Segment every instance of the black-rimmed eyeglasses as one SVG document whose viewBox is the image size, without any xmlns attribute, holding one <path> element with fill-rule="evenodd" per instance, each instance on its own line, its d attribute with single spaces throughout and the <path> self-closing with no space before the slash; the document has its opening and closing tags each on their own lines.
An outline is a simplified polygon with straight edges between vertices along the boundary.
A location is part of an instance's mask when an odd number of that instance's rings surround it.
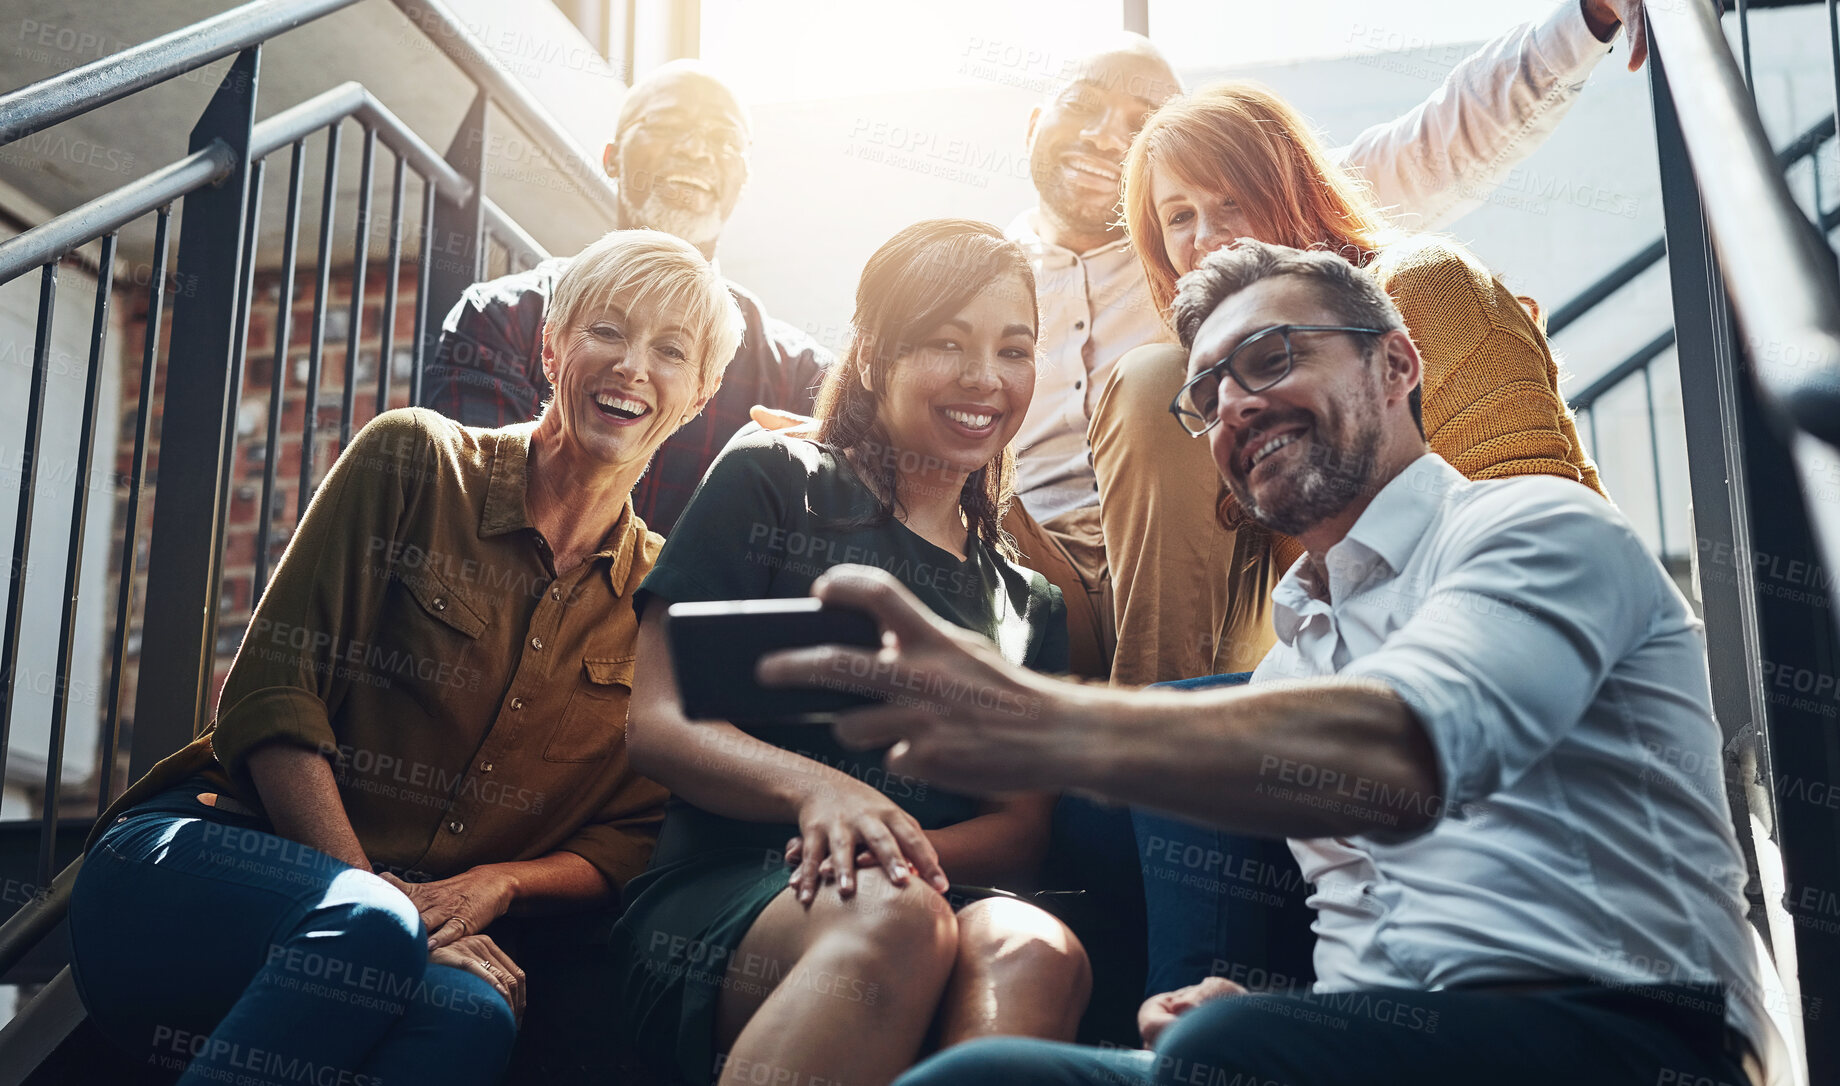
<svg viewBox="0 0 1840 1086">
<path fill-rule="evenodd" d="M 1168 409 L 1190 436 L 1201 437 L 1218 424 L 1219 385 L 1223 374 L 1228 374 L 1249 394 L 1256 394 L 1272 387 L 1288 376 L 1294 365 L 1292 337 L 1299 333 L 1333 332 L 1360 335 L 1386 335 L 1386 329 L 1347 326 L 1277 325 L 1259 331 L 1247 337 L 1222 360 L 1193 377 L 1181 389 Z"/>
</svg>

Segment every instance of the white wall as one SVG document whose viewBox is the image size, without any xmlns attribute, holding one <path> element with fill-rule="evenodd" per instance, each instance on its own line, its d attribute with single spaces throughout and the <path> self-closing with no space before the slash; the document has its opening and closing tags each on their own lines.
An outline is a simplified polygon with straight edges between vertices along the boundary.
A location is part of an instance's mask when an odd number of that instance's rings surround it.
<svg viewBox="0 0 1840 1086">
<path fill-rule="evenodd" d="M 1004 225 L 1034 201 L 1022 145 L 1027 113 L 1051 78 L 1038 60 L 981 61 L 975 56 L 959 61 L 960 86 L 914 92 L 834 96 L 757 104 L 752 178 L 721 245 L 724 272 L 760 294 L 771 312 L 835 347 L 844 341 L 857 276 L 868 255 L 897 229 L 919 218 L 960 214 Z M 1662 234 L 1662 216 L 1647 72 L 1628 73 L 1621 46 L 1599 66 L 1560 130 L 1479 209 L 1446 228 L 1485 259 L 1517 291 L 1553 309 Z M 1191 67 L 1181 73 L 1190 86 L 1225 76 L 1258 78 L 1277 89 L 1311 116 L 1331 144 L 1349 141 L 1365 127 L 1397 116 L 1433 92 L 1465 49 L 1441 44 L 1388 53 L 1232 69 Z M 1813 6 L 1753 13 L 1753 52 L 1765 121 L 1780 145 L 1834 106 L 1823 9 Z M 1574 392 L 1672 324 L 1665 261 L 1554 341 Z M 1652 546 L 1662 541 L 1643 392 L 1638 382 L 1600 406 L 1595 450 L 1614 496 Z M 1670 352 L 1654 369 L 1667 548 L 1683 554 L 1691 545 L 1678 391 Z M 1840 172 L 1829 149 L 1819 178 L 1829 207 L 1840 192 Z M 1803 196 L 1812 195 L 1813 172 L 1805 167 L 1794 177 Z M 1171 53 L 1191 58 L 1199 52 L 1186 37 Z"/>
<path fill-rule="evenodd" d="M 108 578 L 116 500 L 115 449 L 119 428 L 121 328 L 116 319 L 107 339 L 99 395 L 96 452 L 86 486 L 76 469 L 96 283 L 95 278 L 66 260 L 59 275 L 30 545 L 25 578 L 25 612 L 5 773 L 6 799 L 0 818 L 26 815 L 18 787 L 42 788 L 45 776 L 73 498 L 81 491 L 88 505 L 75 641 L 69 681 L 68 727 L 61 780 L 68 785 L 84 780 L 96 769 L 99 725 L 108 684 L 105 639 L 115 605 Z M 11 570 L 21 478 L 21 460 L 32 371 L 40 277 L 35 271 L 0 287 L 0 473 L 0 552 Z"/>
</svg>

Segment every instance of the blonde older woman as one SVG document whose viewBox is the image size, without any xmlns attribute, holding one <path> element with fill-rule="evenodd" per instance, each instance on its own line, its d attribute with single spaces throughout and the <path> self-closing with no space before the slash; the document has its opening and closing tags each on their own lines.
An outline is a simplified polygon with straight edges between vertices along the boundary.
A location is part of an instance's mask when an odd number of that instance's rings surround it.
<svg viewBox="0 0 1840 1086">
<path fill-rule="evenodd" d="M 208 730 L 137 783 L 104 816 L 72 898 L 73 967 L 87 1008 L 105 1033 L 140 1056 L 187 1068 L 181 1082 L 282 1080 L 308 1066 L 315 1081 L 489 1083 L 503 1070 L 524 1002 L 524 974 L 488 931 L 507 912 L 585 909 L 609 900 L 647 864 L 666 795 L 629 769 L 623 735 L 638 625 L 630 600 L 662 544 L 633 513 L 628 495 L 659 445 L 708 401 L 737 345 L 740 317 L 721 279 L 691 246 L 662 232 L 612 232 L 579 255 L 558 285 L 544 332 L 543 361 L 555 392 L 537 422 L 482 431 L 422 410 L 389 411 L 360 432 L 321 485 L 256 609 Z"/>
</svg>

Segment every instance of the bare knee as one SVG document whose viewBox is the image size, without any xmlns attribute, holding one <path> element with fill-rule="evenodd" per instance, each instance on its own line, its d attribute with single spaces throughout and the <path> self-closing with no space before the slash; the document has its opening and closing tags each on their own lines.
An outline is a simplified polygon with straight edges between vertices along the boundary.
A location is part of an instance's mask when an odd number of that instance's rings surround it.
<svg viewBox="0 0 1840 1086">
<path fill-rule="evenodd" d="M 1090 961 L 1079 939 L 1061 921 L 1033 905 L 1008 899 L 994 898 L 973 903 L 959 913 L 958 967 L 1005 985 L 1014 983 L 1026 985 L 1031 992 L 1063 994 L 1069 1004 L 1083 1008 L 1089 996 L 1092 982 Z"/>
<path fill-rule="evenodd" d="M 842 899 L 834 885 L 823 888 L 812 906 L 815 918 L 820 918 L 827 938 L 855 941 L 862 952 L 880 961 L 901 964 L 904 968 L 950 970 L 959 946 L 958 922 L 948 902 L 937 892 L 914 877 L 904 886 L 895 885 L 880 868 L 860 868 L 854 895 Z"/>
</svg>

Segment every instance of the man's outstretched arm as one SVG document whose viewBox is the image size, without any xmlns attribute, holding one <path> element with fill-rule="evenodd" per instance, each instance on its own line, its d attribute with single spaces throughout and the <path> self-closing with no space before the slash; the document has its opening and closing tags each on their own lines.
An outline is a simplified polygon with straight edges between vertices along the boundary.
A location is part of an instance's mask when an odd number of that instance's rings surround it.
<svg viewBox="0 0 1840 1086">
<path fill-rule="evenodd" d="M 813 591 L 831 605 L 867 610 L 893 638 L 880 652 L 834 646 L 781 653 L 762 662 L 762 680 L 792 685 L 857 686 L 891 700 L 889 704 L 844 713 L 836 727 L 840 740 L 859 749 L 890 745 L 889 768 L 963 791 L 992 794 L 1069 788 L 1114 802 L 1152 808 L 1240 832 L 1302 838 L 1359 833 L 1410 835 L 1429 826 L 1439 814 L 1438 767 L 1429 739 L 1406 703 L 1381 683 L 1322 681 L 1203 692 L 1124 691 L 1051 679 L 1009 665 L 988 643 L 933 616 L 893 578 L 880 570 L 856 567 L 827 574 Z"/>
<path fill-rule="evenodd" d="M 1605 55 L 1619 27 L 1626 29 L 1632 71 L 1647 57 L 1640 0 L 1565 0 L 1544 23 L 1518 25 L 1461 61 L 1426 100 L 1397 119 L 1370 127 L 1337 153 L 1345 167 L 1368 181 L 1379 204 L 1399 226 L 1416 231 L 1438 230 L 1481 204 L 1512 172 L 1546 141 L 1575 102 L 1587 78 Z"/>
</svg>

